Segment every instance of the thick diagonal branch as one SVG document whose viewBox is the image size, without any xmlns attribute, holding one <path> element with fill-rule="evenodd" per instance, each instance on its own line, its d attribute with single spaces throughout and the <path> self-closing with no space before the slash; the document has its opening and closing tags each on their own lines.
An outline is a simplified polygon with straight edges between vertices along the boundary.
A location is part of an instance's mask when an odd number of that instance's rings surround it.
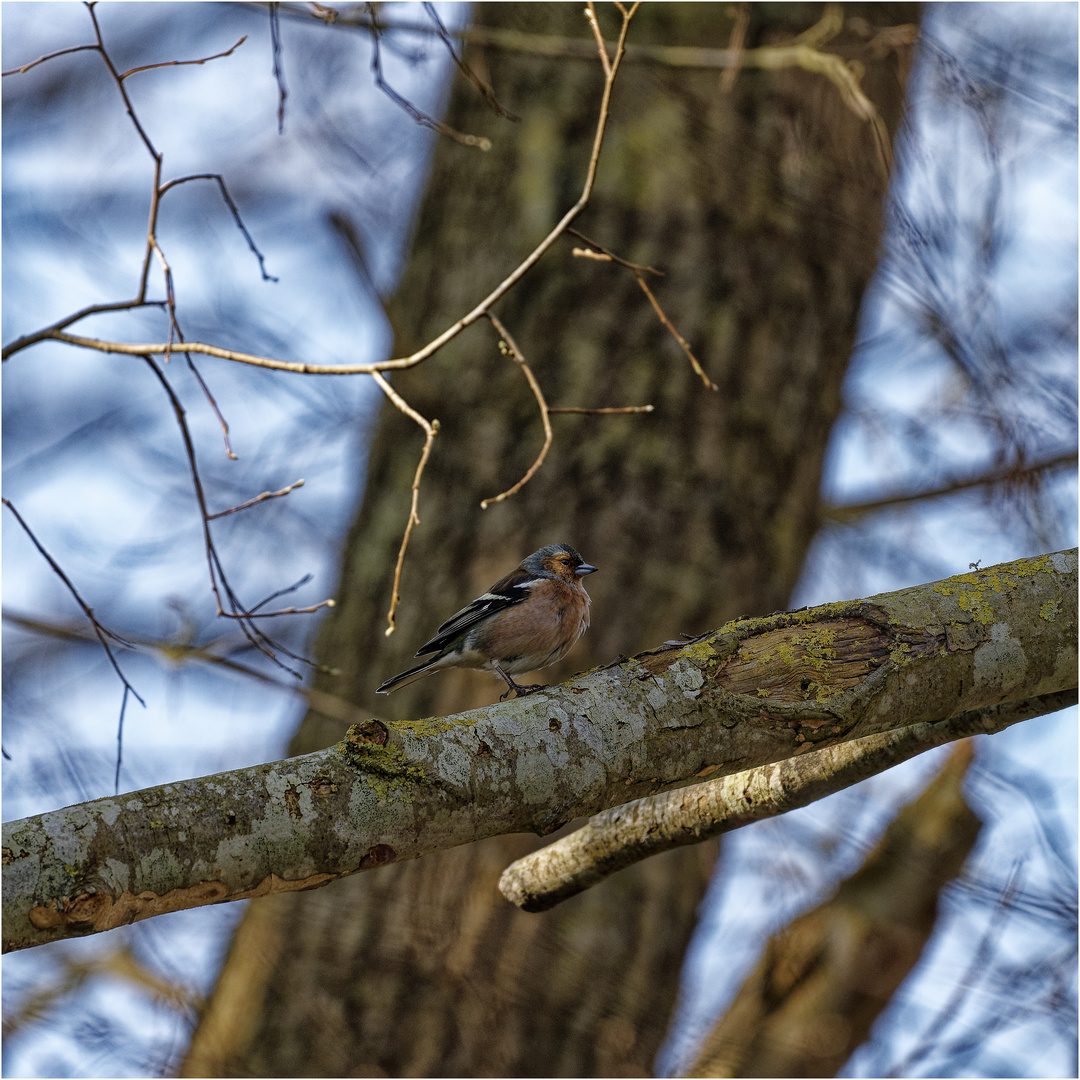
<svg viewBox="0 0 1080 1080">
<path fill-rule="evenodd" d="M 1077 688 L 1076 549 L 985 569 L 876 597 L 731 623 L 682 647 L 668 646 L 588 673 L 526 698 L 444 718 L 355 725 L 342 743 L 314 754 L 74 806 L 4 826 L 4 949 L 13 949 L 106 929 L 166 911 L 320 885 L 347 874 L 499 834 L 528 831 L 546 834 L 565 822 L 635 799 L 916 723 L 940 724 L 961 713 Z"/>
</svg>

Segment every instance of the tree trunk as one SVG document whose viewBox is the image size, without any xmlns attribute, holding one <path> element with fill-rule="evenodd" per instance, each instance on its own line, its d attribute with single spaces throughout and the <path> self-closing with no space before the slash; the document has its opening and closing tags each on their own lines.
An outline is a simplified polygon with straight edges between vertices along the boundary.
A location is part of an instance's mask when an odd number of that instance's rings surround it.
<svg viewBox="0 0 1080 1080">
<path fill-rule="evenodd" d="M 622 417 L 554 416 L 555 441 L 541 470 L 517 495 L 482 512 L 478 504 L 521 478 L 544 437 L 533 395 L 486 323 L 472 327 L 423 366 L 395 377 L 394 388 L 441 428 L 421 489 L 420 517 L 405 563 L 397 634 L 383 636 L 392 575 L 420 443 L 414 423 L 385 408 L 372 445 L 364 503 L 346 542 L 338 605 L 319 638 L 317 659 L 342 673 L 319 685 L 372 708 L 377 683 L 405 667 L 439 622 L 544 543 L 567 541 L 602 570 L 591 581 L 593 627 L 565 661 L 543 674 L 549 681 L 665 639 L 785 605 L 818 522 L 821 467 L 855 333 L 859 304 L 876 262 L 885 185 L 870 125 L 855 116 L 826 77 L 796 68 L 740 71 L 731 92 L 721 91 L 720 73 L 629 60 L 619 76 L 593 200 L 576 227 L 623 258 L 664 270 L 653 291 L 718 388 L 706 389 L 625 268 L 571 257 L 571 242 L 552 250 L 497 308 L 553 406 L 656 405 L 653 414 Z M 537 842 L 512 836 L 345 879 L 317 892 L 257 900 L 239 933 L 184 1067 L 185 1075 L 649 1075 L 676 1000 L 681 962 L 708 879 L 711 845 L 666 853 L 543 915 L 517 912 L 496 891 L 500 872 Z M 601 87 L 599 64 L 471 46 L 466 58 L 522 121 L 513 125 L 492 115 L 471 86 L 456 84 L 446 121 L 458 130 L 492 138 L 488 154 L 440 141 L 407 267 L 390 311 L 399 356 L 440 333 L 507 274 L 576 198 L 585 172 Z M 630 41 L 725 48 L 732 29 L 727 9 L 715 4 L 644 5 L 632 24 Z M 452 671 L 420 682 L 377 704 L 389 719 L 444 714 L 492 701 L 503 688 L 490 674 Z M 588 38 L 580 4 L 480 4 L 473 15 L 479 24 Z M 892 131 L 901 109 L 897 57 L 865 44 L 850 28 L 827 46 L 866 64 L 865 88 Z M 783 44 L 822 13 L 814 4 L 752 10 L 745 45 Z M 290 748 L 300 754 L 340 739 L 343 724 L 311 712 Z M 914 20 L 914 5 L 847 5 L 878 27 Z"/>
</svg>

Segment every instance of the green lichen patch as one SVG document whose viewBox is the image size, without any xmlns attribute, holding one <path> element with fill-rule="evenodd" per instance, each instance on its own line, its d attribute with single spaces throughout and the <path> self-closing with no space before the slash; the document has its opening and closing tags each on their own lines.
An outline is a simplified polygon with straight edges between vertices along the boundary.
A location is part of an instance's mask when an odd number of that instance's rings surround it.
<svg viewBox="0 0 1080 1080">
<path fill-rule="evenodd" d="M 891 646 L 889 652 L 889 659 L 892 664 L 899 666 L 907 662 L 911 659 L 912 649 L 910 643 L 902 640 L 896 640 Z M 944 653 L 944 646 L 942 650 Z"/>
<path fill-rule="evenodd" d="M 1050 556 L 1035 557 L 954 576 L 933 586 L 933 591 L 941 595 L 954 598 L 961 609 L 970 613 L 974 619 L 982 625 L 987 625 L 995 621 L 995 615 L 989 596 L 1020 587 L 1024 579 L 1043 573 L 1055 574 L 1056 570 Z"/>
<path fill-rule="evenodd" d="M 407 792 L 417 786 L 428 783 L 423 767 L 409 760 L 401 749 L 393 745 L 381 746 L 352 737 L 353 729 L 335 748 L 351 767 L 364 774 L 369 784 L 381 800 L 385 800 L 392 792 Z"/>
<path fill-rule="evenodd" d="M 476 710 L 453 717 L 430 717 L 407 721 L 389 721 L 389 727 L 404 734 L 417 738 L 426 738 L 441 735 L 456 728 L 473 727 L 477 721 Z"/>
<path fill-rule="evenodd" d="M 1039 610 L 1039 615 L 1042 620 L 1049 622 L 1053 622 L 1058 616 L 1060 609 L 1060 600 L 1052 600 L 1044 603 Z"/>
</svg>

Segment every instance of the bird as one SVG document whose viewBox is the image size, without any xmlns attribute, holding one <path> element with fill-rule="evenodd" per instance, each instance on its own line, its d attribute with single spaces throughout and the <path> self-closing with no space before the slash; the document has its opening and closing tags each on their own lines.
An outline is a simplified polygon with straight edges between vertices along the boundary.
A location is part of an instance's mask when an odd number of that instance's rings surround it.
<svg viewBox="0 0 1080 1080">
<path fill-rule="evenodd" d="M 519 685 L 511 676 L 553 665 L 568 652 L 590 625 L 590 598 L 580 580 L 599 569 L 585 562 L 576 550 L 566 543 L 549 544 L 525 558 L 517 568 L 443 623 L 436 634 L 416 652 L 415 656 L 432 656 L 424 662 L 383 682 L 375 693 L 388 694 L 445 668 L 460 667 L 493 671 L 505 680 L 508 689 L 498 700 L 502 701 L 513 691 L 517 697 L 546 687 L 539 685 Z"/>
</svg>

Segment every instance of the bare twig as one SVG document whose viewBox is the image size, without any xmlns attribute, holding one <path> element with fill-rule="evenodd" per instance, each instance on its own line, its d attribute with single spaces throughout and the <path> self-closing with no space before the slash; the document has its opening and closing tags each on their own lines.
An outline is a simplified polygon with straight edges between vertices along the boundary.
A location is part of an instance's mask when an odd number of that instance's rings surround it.
<svg viewBox="0 0 1080 1080">
<path fill-rule="evenodd" d="M 271 612 L 262 613 L 252 610 L 244 613 L 244 618 L 248 619 L 259 618 L 269 618 L 297 614 L 313 613 L 324 608 L 331 608 L 336 606 L 336 602 L 332 597 L 304 608 L 291 607 Z"/>
<path fill-rule="evenodd" d="M 114 794 L 119 794 L 119 783 L 122 760 L 122 746 L 123 728 L 130 687 L 126 684 L 123 689 L 122 701 L 119 716 L 117 735 L 117 749 L 114 782 Z"/>
<path fill-rule="evenodd" d="M 475 147 L 483 151 L 491 149 L 491 141 L 485 137 L 462 133 L 424 113 L 401 95 L 385 81 L 382 72 L 380 45 L 381 28 L 374 4 L 369 2 L 366 6 L 369 12 L 372 41 L 372 69 L 377 87 L 411 116 L 418 123 L 463 145 Z"/>
<path fill-rule="evenodd" d="M 36 548 L 67 588 L 92 625 L 95 634 L 104 649 L 109 660 L 125 688 L 125 692 L 130 691 L 145 708 L 145 702 L 132 686 L 120 668 L 107 639 L 110 639 L 133 649 L 135 645 L 104 627 L 96 617 L 88 604 L 84 601 L 71 581 L 56 561 L 44 547 L 11 502 L 5 497 L 0 497 L 0 502 L 9 509 Z"/>
<path fill-rule="evenodd" d="M 311 580 L 313 576 L 310 572 L 304 575 L 297 581 L 291 585 L 278 590 L 272 593 L 261 601 L 253 606 L 249 609 L 251 614 L 257 613 L 259 609 L 278 597 L 289 594 L 296 591 Z"/>
<path fill-rule="evenodd" d="M 612 66 L 608 56 L 607 49 L 597 19 L 594 5 L 592 0 L 588 0 L 585 10 L 585 14 L 597 45 L 599 54 L 605 77 L 610 81 L 612 73 Z M 624 9 L 623 16 L 625 22 L 627 17 Z"/>
<path fill-rule="evenodd" d="M 123 78 L 117 70 L 104 46 L 103 40 L 94 9 L 96 5 L 96 0 L 86 4 L 93 26 L 97 42 L 97 47 L 104 61 L 118 88 L 125 105 L 128 114 L 139 135 L 151 156 L 160 164 L 160 156 L 140 122 L 124 86 Z"/>
<path fill-rule="evenodd" d="M 644 279 L 644 271 L 660 276 L 660 272 L 650 267 L 637 265 L 622 259 L 575 230 L 567 229 L 574 235 L 597 250 L 592 252 L 577 248 L 573 248 L 573 254 L 578 257 L 591 258 L 598 261 L 609 261 L 614 262 L 630 270 L 663 324 L 673 336 L 689 359 L 694 370 L 706 387 L 715 391 L 719 389 L 707 375 L 686 341 L 668 319 Z"/>
<path fill-rule="evenodd" d="M 720 91 L 725 94 L 730 93 L 734 86 L 743 57 L 745 37 L 749 22 L 750 6 L 748 0 L 742 0 L 736 6 L 736 17 L 729 40 L 728 50 L 733 56 L 731 64 L 722 74 L 720 80 Z"/>
<path fill-rule="evenodd" d="M 614 415 L 621 414 L 652 413 L 654 409 L 653 404 L 648 405 L 600 408 L 593 409 L 576 407 L 547 408 L 548 414 Z"/>
<path fill-rule="evenodd" d="M 187 176 L 175 178 L 161 185 L 159 191 L 159 196 L 163 196 L 170 189 L 181 184 L 197 180 L 211 180 L 217 183 L 223 198 L 230 210 L 238 227 L 247 241 L 249 248 L 256 257 L 258 261 L 263 281 L 279 282 L 279 278 L 268 273 L 265 267 L 265 260 L 244 223 L 237 205 L 229 193 L 222 174 L 194 174 Z"/>
<path fill-rule="evenodd" d="M 294 490 L 304 485 L 305 479 L 301 479 L 278 491 L 266 491 L 255 497 L 229 509 L 208 515 L 207 520 L 214 520 L 241 511 L 266 500 L 286 496 Z"/>
<path fill-rule="evenodd" d="M 502 106 L 497 100 L 491 87 L 487 84 L 464 62 L 455 49 L 451 35 L 443 23 L 433 3 L 425 2 L 423 6 L 448 52 L 461 73 L 478 91 L 491 109 L 500 117 L 516 122 L 520 121 L 520 117 Z"/>
<path fill-rule="evenodd" d="M 419 485 L 431 452 L 433 441 L 441 426 L 436 418 L 429 421 L 409 406 L 380 373 L 372 372 L 374 379 L 396 408 L 419 425 L 425 432 L 425 443 L 412 482 L 410 511 L 395 567 L 391 602 L 387 617 L 389 623 L 384 635 L 389 636 L 396 630 L 395 614 L 400 598 L 400 581 L 405 556 L 413 528 L 420 520 L 418 514 Z"/>
<path fill-rule="evenodd" d="M 81 51 L 100 51 L 98 44 L 87 44 L 83 45 L 65 48 L 45 55 L 21 67 L 7 70 L 0 73 L 5 77 L 9 75 L 25 73 L 34 67 L 53 58 Z"/>
<path fill-rule="evenodd" d="M 147 301 L 136 298 L 132 300 L 90 305 L 59 320 L 55 323 L 38 331 L 22 336 L 4 348 L 0 356 L 5 361 L 12 355 L 27 347 L 50 338 L 51 334 L 87 317 L 94 314 L 125 310 L 133 310 L 144 306 L 165 307 L 166 301 Z"/>
<path fill-rule="evenodd" d="M 961 491 L 1030 479 L 1041 473 L 1067 467 L 1075 467 L 1079 458 L 1075 450 L 1038 462 L 1026 465 L 1016 465 L 982 472 L 966 477 L 960 477 L 934 488 L 917 491 L 901 492 L 861 503 L 828 507 L 824 512 L 827 517 L 843 523 L 854 521 L 877 511 L 947 496 Z"/>
<path fill-rule="evenodd" d="M 282 49 L 278 14 L 279 6 L 277 2 L 271 2 L 269 6 L 270 26 L 273 60 L 273 71 L 279 92 L 279 100 L 277 114 L 279 135 L 284 134 L 285 104 L 288 93 L 285 83 L 282 59 Z"/>
<path fill-rule="evenodd" d="M 247 40 L 247 35 L 244 35 L 229 49 L 214 55 L 194 60 L 176 60 L 145 65 L 130 69 L 118 76 L 123 80 L 134 74 L 159 68 L 194 65 L 202 65 L 213 60 L 229 56 Z"/>
<path fill-rule="evenodd" d="M 574 256 L 592 259 L 599 261 L 607 261 L 614 262 L 628 269 L 661 277 L 665 276 L 664 272 L 650 266 L 633 263 L 623 259 L 574 228 L 568 228 L 567 233 L 574 236 L 594 250 L 575 248 L 571 251 Z"/>
<path fill-rule="evenodd" d="M 690 361 L 695 372 L 706 387 L 714 391 L 718 391 L 718 387 L 709 377 L 693 353 L 688 343 L 669 321 L 652 292 L 645 281 L 643 275 L 637 271 L 633 271 L 636 281 L 649 300 L 657 315 L 661 321 L 678 343 Z"/>
<path fill-rule="evenodd" d="M 503 352 L 508 354 L 522 369 L 538 404 L 544 429 L 544 440 L 543 445 L 537 457 L 521 479 L 509 489 L 494 497 L 480 501 L 481 509 L 486 509 L 490 504 L 503 501 L 517 492 L 531 479 L 543 462 L 551 445 L 553 437 L 546 401 L 539 385 L 515 341 L 497 317 L 489 311 L 486 316 L 503 339 L 500 343 Z"/>
<path fill-rule="evenodd" d="M 186 358 L 189 368 L 196 378 L 222 429 L 224 442 L 227 455 L 230 460 L 237 460 L 237 455 L 232 451 L 229 439 L 229 426 L 218 406 L 215 398 L 192 360 L 191 356 L 187 353 Z"/>
</svg>

